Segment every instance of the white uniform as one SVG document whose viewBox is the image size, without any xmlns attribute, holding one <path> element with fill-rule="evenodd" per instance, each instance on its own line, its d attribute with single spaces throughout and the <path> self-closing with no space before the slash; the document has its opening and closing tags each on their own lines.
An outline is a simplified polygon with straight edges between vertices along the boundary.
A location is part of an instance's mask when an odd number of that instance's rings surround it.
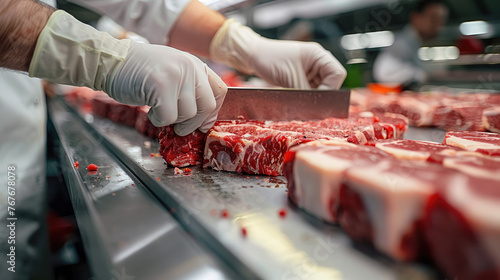
<svg viewBox="0 0 500 280">
<path fill-rule="evenodd" d="M 379 54 L 374 63 L 373 70 L 374 79 L 378 82 L 385 83 L 396 83 L 406 85 L 413 83 L 421 83 L 425 82 L 427 75 L 418 56 L 418 50 L 421 45 L 421 41 L 416 31 L 410 26 L 406 26 L 401 32 L 396 34 L 395 43 L 391 46 L 386 48 Z"/>
<path fill-rule="evenodd" d="M 69 0 L 69 1 L 106 15 L 122 26 L 128 31 L 132 31 L 144 37 L 150 42 L 154 44 L 159 44 L 166 45 L 168 39 L 167 35 L 179 15 L 191 0 Z"/>
</svg>

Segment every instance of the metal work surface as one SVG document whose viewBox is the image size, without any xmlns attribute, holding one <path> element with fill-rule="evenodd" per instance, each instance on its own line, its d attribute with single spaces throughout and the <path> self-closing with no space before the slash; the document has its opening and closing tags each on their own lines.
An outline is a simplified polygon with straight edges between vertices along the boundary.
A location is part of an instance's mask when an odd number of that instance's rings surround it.
<svg viewBox="0 0 500 280">
<path fill-rule="evenodd" d="M 330 117 L 347 118 L 350 99 L 350 91 L 346 90 L 315 90 L 281 89 L 233 88 L 229 87 L 228 91 L 218 115 L 218 120 L 234 120 L 238 119 L 255 120 L 322 120 Z"/>
<path fill-rule="evenodd" d="M 159 143 L 140 134 L 133 129 L 90 115 L 81 115 L 87 121 L 89 130 L 94 130 L 102 136 L 103 144 L 120 158 L 123 162 L 158 198 L 190 233 L 241 274 L 242 278 L 283 279 L 434 279 L 434 273 L 423 265 L 396 263 L 368 248 L 353 245 L 348 237 L 337 226 L 326 224 L 297 209 L 288 202 L 284 177 L 252 176 L 193 167 L 191 175 L 175 174 L 175 168 L 165 166 L 163 159 L 155 154 L 159 151 Z M 286 217 L 280 217 L 279 212 L 282 208 L 287 211 Z M 228 214 L 225 218 L 224 211 Z"/>
<path fill-rule="evenodd" d="M 50 115 L 58 134 L 61 145 L 60 155 L 62 160 L 63 171 L 90 265 L 96 279 L 201 279 L 205 277 L 212 279 L 236 279 L 240 277 L 211 253 L 201 246 L 187 233 L 154 196 L 107 151 L 102 146 L 100 136 L 89 132 L 79 120 L 59 100 L 52 100 L 49 104 Z M 91 163 L 98 164 L 98 171 L 89 172 L 86 168 Z M 78 168 L 73 165 L 78 161 Z"/>
<path fill-rule="evenodd" d="M 438 143 L 442 143 L 444 141 L 445 137 L 446 131 L 442 129 L 429 127 L 409 127 L 407 131 L 404 136 L 405 139 L 425 141 L 429 141 Z"/>
</svg>

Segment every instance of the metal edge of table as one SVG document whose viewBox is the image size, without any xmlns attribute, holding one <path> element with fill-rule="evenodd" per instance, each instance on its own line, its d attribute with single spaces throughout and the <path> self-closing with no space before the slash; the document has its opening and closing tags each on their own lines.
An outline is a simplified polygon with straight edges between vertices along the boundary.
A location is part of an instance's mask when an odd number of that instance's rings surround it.
<svg viewBox="0 0 500 280">
<path fill-rule="evenodd" d="M 49 113 L 57 132 L 61 145 L 60 151 L 64 176 L 67 182 L 70 196 L 91 268 L 97 279 L 115 279 L 112 277 L 138 277 L 135 279 L 171 279 L 175 274 L 175 279 L 192 279 L 201 278 L 205 275 L 210 275 L 216 279 L 241 279 L 239 273 L 221 261 L 192 238 L 178 223 L 136 177 L 131 174 L 107 151 L 100 146 L 99 139 L 87 131 L 80 121 L 75 118 L 59 100 L 49 101 Z M 99 162 L 100 167 L 96 174 L 86 173 L 86 165 L 92 161 Z M 75 158 L 82 164 L 78 169 L 74 167 Z"/>
</svg>

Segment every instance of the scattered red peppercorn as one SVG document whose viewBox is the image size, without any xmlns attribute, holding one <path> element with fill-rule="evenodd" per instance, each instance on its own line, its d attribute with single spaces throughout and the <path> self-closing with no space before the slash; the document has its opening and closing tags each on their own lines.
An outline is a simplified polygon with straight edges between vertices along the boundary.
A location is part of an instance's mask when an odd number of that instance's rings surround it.
<svg viewBox="0 0 500 280">
<path fill-rule="evenodd" d="M 223 209 L 222 211 L 221 209 L 221 217 L 224 218 L 228 218 L 229 216 L 229 211 L 227 209 Z"/>
<path fill-rule="evenodd" d="M 156 179 L 159 181 L 161 181 L 161 178 L 159 177 Z"/>
<path fill-rule="evenodd" d="M 189 168 L 186 168 L 185 167 L 184 172 L 190 172 L 193 171 Z"/>
<path fill-rule="evenodd" d="M 241 228 L 241 235 L 242 233 L 243 237 L 246 237 L 247 236 L 247 232 L 246 228 L 242 227 Z"/>
<path fill-rule="evenodd" d="M 156 155 L 153 153 L 151 153 L 150 156 L 153 157 Z"/>
<path fill-rule="evenodd" d="M 74 167 L 78 169 L 79 167 L 79 163 L 77 160 L 74 164 Z"/>
<path fill-rule="evenodd" d="M 287 210 L 285 208 L 281 208 L 278 213 L 280 214 L 278 215 L 282 218 L 285 218 L 287 214 Z"/>
<path fill-rule="evenodd" d="M 97 171 L 98 168 L 97 165 L 93 164 L 89 164 L 87 167 L 87 170 L 90 171 Z"/>
</svg>

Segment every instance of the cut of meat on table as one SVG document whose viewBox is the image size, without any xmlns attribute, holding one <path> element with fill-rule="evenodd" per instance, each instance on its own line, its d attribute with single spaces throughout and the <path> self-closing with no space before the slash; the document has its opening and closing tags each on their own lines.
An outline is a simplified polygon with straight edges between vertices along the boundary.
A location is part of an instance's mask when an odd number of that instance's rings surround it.
<svg viewBox="0 0 500 280">
<path fill-rule="evenodd" d="M 439 99 L 425 96 L 418 96 L 419 95 L 415 94 L 410 95 L 404 95 L 398 98 L 397 102 L 391 105 L 390 112 L 404 115 L 410 120 L 410 124 L 420 127 L 423 126 L 431 126 L 433 123 L 434 115 L 440 103 Z"/>
<path fill-rule="evenodd" d="M 486 178 L 500 180 L 500 157 L 493 157 L 474 152 L 463 151 L 459 151 L 454 153 L 435 153 L 427 160 L 430 162 L 439 163 L 448 168 L 454 169 L 466 174 L 473 176 Z"/>
<path fill-rule="evenodd" d="M 494 107 L 486 109 L 482 112 L 482 122 L 484 127 L 491 132 L 500 133 L 500 106 L 496 106 L 498 107 Z"/>
<path fill-rule="evenodd" d="M 434 126 L 442 128 L 448 131 L 486 131 L 482 121 L 482 111 L 491 107 L 489 104 L 470 102 L 463 102 L 461 103 L 456 103 L 440 106 L 436 111 L 434 118 Z"/>
<path fill-rule="evenodd" d="M 299 207 L 321 219 L 328 222 L 337 222 L 337 213 L 339 198 L 339 193 L 344 171 L 349 168 L 353 167 L 370 166 L 384 159 L 392 158 L 392 156 L 378 149 L 368 146 L 359 146 L 348 143 L 337 141 L 316 141 L 291 148 L 285 155 L 284 172 L 287 179 L 288 197 Z"/>
<path fill-rule="evenodd" d="M 423 229 L 427 242 L 430 254 L 437 265 L 450 279 L 473 280 L 500 279 L 500 181 L 470 176 L 466 176 L 461 181 L 457 181 L 455 185 L 442 189 L 436 194 L 431 197 L 426 207 L 425 216 L 423 220 Z"/>
<path fill-rule="evenodd" d="M 447 132 L 443 143 L 447 145 L 454 146 L 466 150 L 475 152 L 479 152 L 483 154 L 489 155 L 500 156 L 500 134 L 494 133 L 482 132 L 468 131 L 463 132 Z"/>
<path fill-rule="evenodd" d="M 436 164 L 414 161 L 394 160 L 380 161 L 374 165 L 351 168 L 345 172 L 344 183 L 340 190 L 340 205 L 338 215 L 340 225 L 355 241 L 370 242 L 380 251 L 397 260 L 406 261 L 417 259 L 423 255 L 425 246 L 421 232 L 421 222 L 424 212 L 424 208 L 429 198 L 435 193 L 436 189 L 455 184 L 463 179 L 457 171 Z"/>
<path fill-rule="evenodd" d="M 115 101 L 106 94 L 104 92 L 100 92 L 102 93 L 97 94 L 92 101 L 92 104 L 93 114 L 103 118 L 107 118 L 109 110 L 113 104 L 117 104 L 117 102 Z"/>
<path fill-rule="evenodd" d="M 450 146 L 443 144 L 424 141 L 409 140 L 405 139 L 406 140 L 392 140 L 372 142 L 366 144 L 373 146 L 382 150 L 390 154 L 399 159 L 406 160 L 415 160 L 426 161 L 432 155 L 436 153 L 449 154 L 454 154 L 458 150 L 463 150 L 456 147 Z"/>
<path fill-rule="evenodd" d="M 136 106 L 132 106 L 116 102 L 110 105 L 107 117 L 111 120 L 117 123 L 119 123 L 132 127 L 136 126 L 135 125 L 137 113 L 137 108 Z"/>
<path fill-rule="evenodd" d="M 366 142 L 365 136 L 360 131 L 327 131 L 324 133 L 281 131 L 275 129 L 265 128 L 254 125 L 229 125 L 217 126 L 212 129 L 207 136 L 204 153 L 204 167 L 209 167 L 219 170 L 242 172 L 252 174 L 260 174 L 277 176 L 282 174 L 283 159 L 286 152 L 290 147 L 316 140 L 322 139 L 329 140 L 336 139 L 345 141 L 349 140 L 358 143 L 362 143 Z"/>
<path fill-rule="evenodd" d="M 158 136 L 160 144 L 160 148 L 159 152 L 167 163 L 176 167 L 184 167 L 186 166 L 202 164 L 203 160 L 203 155 L 205 134 L 197 130 L 186 136 L 181 137 L 174 133 L 174 126 L 166 126 L 161 129 Z"/>
<path fill-rule="evenodd" d="M 196 132 L 183 138 L 176 135 L 171 128 L 163 128 L 160 134 L 160 152 L 168 164 L 180 167 L 199 163 L 204 156 L 204 166 L 220 170 L 243 172 L 252 174 L 281 175 L 284 153 L 292 146 L 316 140 L 329 140 L 340 139 L 345 142 L 357 144 L 365 144 L 368 139 L 372 141 L 378 139 L 393 139 L 406 131 L 408 123 L 405 117 L 392 114 L 386 114 L 378 115 L 368 112 L 367 115 L 359 114 L 347 119 L 337 119 L 331 118 L 320 121 L 309 121 L 305 122 L 297 121 L 281 122 L 265 121 L 233 121 L 217 122 L 205 138 L 201 133 Z"/>
<path fill-rule="evenodd" d="M 137 107 L 137 116 L 136 120 L 135 125 L 136 130 L 149 137 L 153 138 L 157 138 L 159 133 L 160 129 L 152 124 L 147 115 L 150 109 L 151 108 L 147 106 Z"/>
</svg>

